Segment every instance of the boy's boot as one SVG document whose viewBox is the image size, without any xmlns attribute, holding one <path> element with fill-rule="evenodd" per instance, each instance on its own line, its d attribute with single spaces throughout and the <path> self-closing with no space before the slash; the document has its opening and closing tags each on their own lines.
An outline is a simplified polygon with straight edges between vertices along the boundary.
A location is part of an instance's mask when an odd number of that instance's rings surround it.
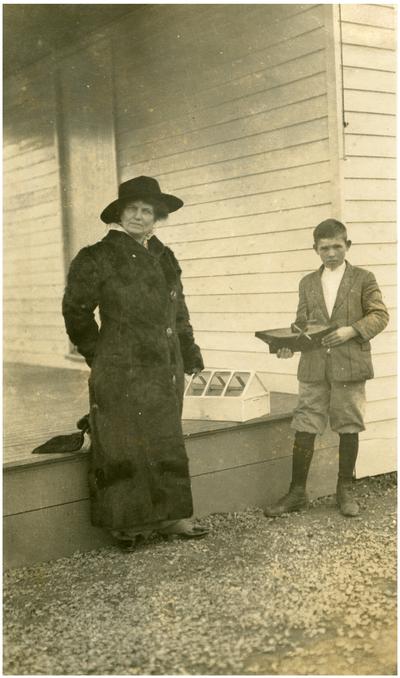
<svg viewBox="0 0 400 678">
<path fill-rule="evenodd" d="M 354 470 L 358 452 L 358 433 L 345 433 L 340 435 L 339 456 L 339 469 L 337 487 L 337 504 L 342 514 L 353 517 L 359 514 L 359 506 L 352 496 L 352 482 Z"/>
<path fill-rule="evenodd" d="M 306 484 L 309 470 L 314 450 L 314 443 L 316 434 L 305 432 L 296 431 L 293 450 L 292 467 L 292 480 L 288 493 L 272 506 L 267 506 L 263 514 L 268 517 L 275 517 L 286 513 L 300 510 L 308 506 L 308 498 L 306 492 Z"/>
</svg>

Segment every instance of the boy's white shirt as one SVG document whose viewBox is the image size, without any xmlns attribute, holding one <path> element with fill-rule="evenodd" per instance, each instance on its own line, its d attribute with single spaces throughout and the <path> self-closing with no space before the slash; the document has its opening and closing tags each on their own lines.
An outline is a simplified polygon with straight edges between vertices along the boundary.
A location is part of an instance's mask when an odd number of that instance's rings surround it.
<svg viewBox="0 0 400 678">
<path fill-rule="evenodd" d="M 338 290 L 346 268 L 346 263 L 345 261 L 333 271 L 325 267 L 322 273 L 321 280 L 325 302 L 328 312 L 330 318 L 331 316 L 336 299 Z"/>
</svg>

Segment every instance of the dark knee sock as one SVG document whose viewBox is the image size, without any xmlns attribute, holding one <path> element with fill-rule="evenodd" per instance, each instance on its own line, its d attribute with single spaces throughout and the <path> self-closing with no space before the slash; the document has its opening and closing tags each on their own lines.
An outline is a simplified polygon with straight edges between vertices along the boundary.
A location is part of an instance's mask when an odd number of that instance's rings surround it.
<svg viewBox="0 0 400 678">
<path fill-rule="evenodd" d="M 359 441 L 359 437 L 358 433 L 345 433 L 340 434 L 339 455 L 339 466 L 338 479 L 342 481 L 352 481 L 355 466 L 358 453 Z"/>
<path fill-rule="evenodd" d="M 301 487 L 305 488 L 310 467 L 314 451 L 314 443 L 316 434 L 300 431 L 296 431 L 293 449 L 292 468 L 292 478 L 291 487 Z"/>
</svg>

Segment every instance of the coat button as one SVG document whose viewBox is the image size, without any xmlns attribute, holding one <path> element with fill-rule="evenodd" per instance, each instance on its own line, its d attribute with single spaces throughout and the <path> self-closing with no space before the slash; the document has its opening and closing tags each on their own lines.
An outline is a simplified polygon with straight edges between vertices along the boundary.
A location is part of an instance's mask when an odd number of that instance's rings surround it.
<svg viewBox="0 0 400 678">
<path fill-rule="evenodd" d="M 170 292 L 170 296 L 173 301 L 177 296 L 177 294 L 175 290 L 173 290 Z"/>
<path fill-rule="evenodd" d="M 136 255 L 134 254 L 130 255 L 133 257 L 131 258 L 136 258 Z"/>
<path fill-rule="evenodd" d="M 169 337 L 172 336 L 173 332 L 173 331 L 169 326 L 166 330 L 167 337 L 168 335 Z"/>
</svg>

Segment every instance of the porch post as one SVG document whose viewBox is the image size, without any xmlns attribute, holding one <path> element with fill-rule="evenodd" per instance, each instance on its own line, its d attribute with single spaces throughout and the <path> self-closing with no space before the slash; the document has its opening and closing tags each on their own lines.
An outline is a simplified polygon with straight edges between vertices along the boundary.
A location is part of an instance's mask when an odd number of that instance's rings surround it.
<svg viewBox="0 0 400 678">
<path fill-rule="evenodd" d="M 340 221 L 344 221 L 344 169 L 343 165 L 345 161 L 344 148 L 344 132 L 345 124 L 344 117 L 343 94 L 342 53 L 340 27 L 340 6 L 336 4 L 329 4 L 324 6 L 325 16 L 326 44 L 326 67 L 327 89 L 328 125 L 331 171 L 331 182 L 332 216 Z"/>
</svg>

